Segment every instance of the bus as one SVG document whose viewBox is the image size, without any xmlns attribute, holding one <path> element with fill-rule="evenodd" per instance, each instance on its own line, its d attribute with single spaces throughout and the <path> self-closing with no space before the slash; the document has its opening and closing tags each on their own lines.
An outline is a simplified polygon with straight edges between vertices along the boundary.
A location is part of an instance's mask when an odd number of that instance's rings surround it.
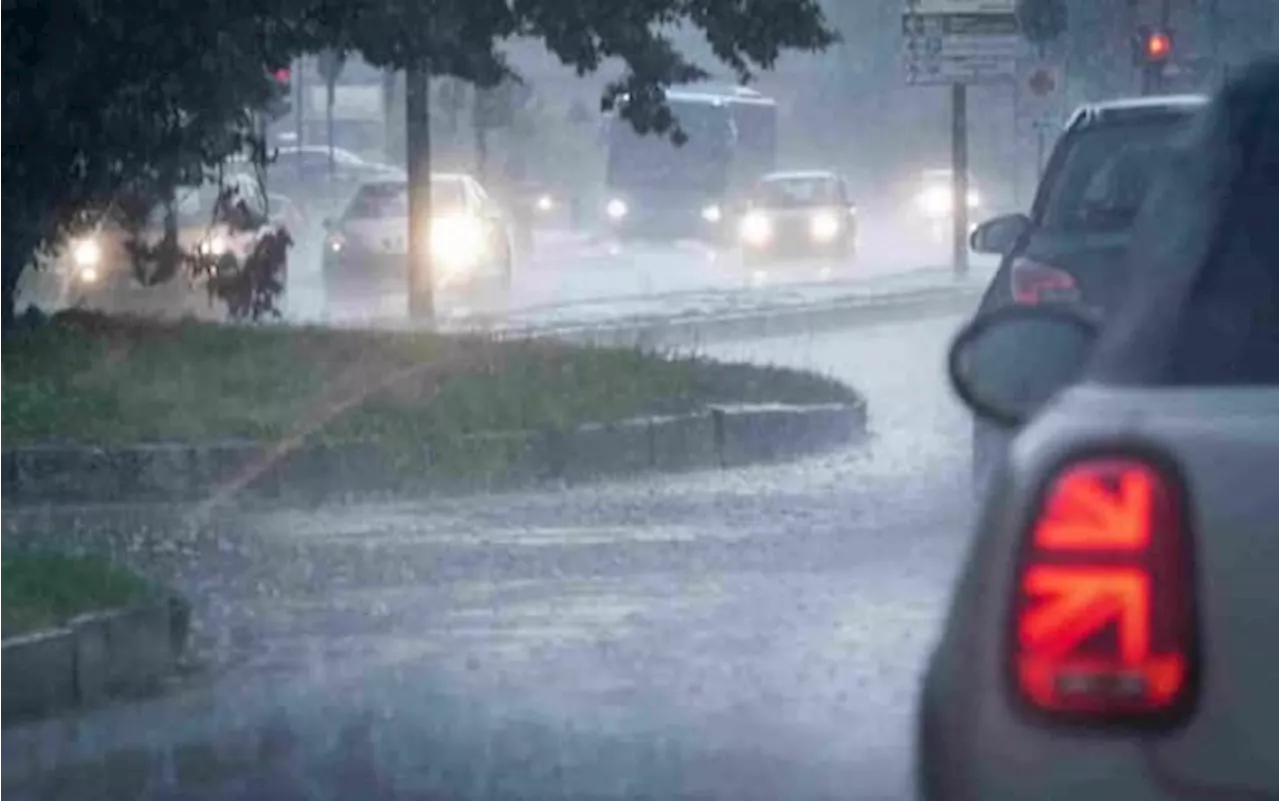
<svg viewBox="0 0 1280 801">
<path fill-rule="evenodd" d="M 763 175 L 775 169 L 777 146 L 777 102 L 751 89 L 740 87 L 717 88 L 667 89 L 666 100 L 688 139 L 679 147 L 663 134 L 638 135 L 628 122 L 615 113 L 607 119 L 606 219 L 616 234 L 663 239 L 697 238 L 721 242 L 729 225 L 729 207 Z"/>
</svg>

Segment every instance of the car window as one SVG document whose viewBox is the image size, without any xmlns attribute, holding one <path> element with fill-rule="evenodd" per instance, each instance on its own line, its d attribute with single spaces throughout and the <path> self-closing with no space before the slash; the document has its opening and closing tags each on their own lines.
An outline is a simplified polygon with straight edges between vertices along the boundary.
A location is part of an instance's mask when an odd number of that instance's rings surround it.
<svg viewBox="0 0 1280 801">
<path fill-rule="evenodd" d="M 757 188 L 756 201 L 762 205 L 776 208 L 799 207 L 818 205 L 837 205 L 842 202 L 840 188 L 837 180 L 830 178 L 789 178 L 763 181 Z"/>
<path fill-rule="evenodd" d="M 220 222 L 225 222 L 229 211 L 228 203 L 242 202 L 253 217 L 265 217 L 267 213 L 265 198 L 256 181 L 233 179 L 220 186 L 211 182 L 200 186 L 179 187 L 174 196 L 174 207 L 179 227 L 207 226 Z M 163 225 L 165 211 L 162 207 L 156 209 L 151 218 L 152 225 Z M 251 218 L 246 224 L 252 225 L 255 221 Z M 224 191 L 232 194 L 224 196 Z"/>
<path fill-rule="evenodd" d="M 408 216 L 408 197 L 407 184 L 403 182 L 381 182 L 364 185 L 356 192 L 343 215 L 343 220 L 402 218 Z M 435 212 L 463 207 L 467 200 L 463 182 L 453 179 L 438 179 L 432 181 L 432 200 Z"/>
<path fill-rule="evenodd" d="M 1168 154 L 1169 147 L 1186 128 L 1186 117 L 1171 117 L 1119 125 L 1100 126 L 1071 134 L 1063 142 L 1064 154 L 1056 159 L 1058 166 L 1042 189 L 1043 201 L 1039 206 L 1038 226 L 1047 231 L 1059 233 L 1124 233 L 1131 229 L 1150 187 L 1152 179 Z"/>
</svg>

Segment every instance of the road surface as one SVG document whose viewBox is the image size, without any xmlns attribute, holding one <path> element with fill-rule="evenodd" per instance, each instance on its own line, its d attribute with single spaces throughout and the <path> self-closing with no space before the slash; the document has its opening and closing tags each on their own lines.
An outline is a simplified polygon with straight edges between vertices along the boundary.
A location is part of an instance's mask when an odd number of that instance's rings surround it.
<svg viewBox="0 0 1280 801">
<path fill-rule="evenodd" d="M 605 236 L 559 229 L 537 231 L 533 248 L 516 261 L 510 294 L 501 301 L 486 297 L 472 304 L 441 300 L 437 310 L 443 318 L 508 315 L 518 324 L 582 321 L 654 314 L 712 311 L 778 301 L 784 295 L 796 301 L 947 285 L 951 278 L 944 251 L 918 247 L 904 253 L 883 236 L 870 236 L 862 254 L 845 264 L 791 263 L 760 270 L 745 270 L 738 252 L 691 241 L 669 243 L 616 241 Z M 291 259 L 287 302 L 288 314 L 294 320 L 348 325 L 404 319 L 407 302 L 403 291 L 394 291 L 370 298 L 326 298 L 319 273 L 319 233 L 302 236 Z M 975 278 L 979 280 L 995 266 L 991 258 L 975 257 Z M 896 241 L 912 241 L 910 234 Z"/>
<path fill-rule="evenodd" d="M 162 697 L 93 712 L 73 721 L 8 728 L 3 739 L 6 799 L 442 798 L 898 799 L 910 797 L 910 729 L 915 689 L 969 530 L 965 416 L 942 385 L 942 352 L 957 319 L 859 329 L 821 337 L 742 343 L 709 349 L 711 355 L 812 367 L 848 380 L 868 394 L 873 438 L 864 446 L 794 464 L 487 497 L 227 515 L 201 522 L 180 511 L 83 510 L 75 516 L 5 510 L 5 533 L 21 525 L 115 537 L 137 559 L 178 578 L 195 599 L 208 668 Z"/>
</svg>

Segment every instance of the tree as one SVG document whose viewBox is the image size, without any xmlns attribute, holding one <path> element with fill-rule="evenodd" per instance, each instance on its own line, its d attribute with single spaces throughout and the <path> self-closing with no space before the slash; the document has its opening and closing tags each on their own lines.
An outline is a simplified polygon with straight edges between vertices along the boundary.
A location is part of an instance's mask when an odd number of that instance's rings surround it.
<svg viewBox="0 0 1280 801">
<path fill-rule="evenodd" d="M 601 97 L 606 109 L 625 93 L 630 99 L 621 112 L 640 132 L 679 133 L 663 100 L 662 87 L 706 77 L 706 68 L 680 54 L 670 38 L 678 24 L 700 29 L 715 56 L 747 81 L 755 70 L 770 68 L 784 49 L 821 50 L 835 39 L 815 0 L 455 0 L 115 0 L 11 0 L 3 13 L 3 60 L 5 73 L 2 237 L 5 323 L 11 323 L 17 280 L 39 251 L 59 242 L 88 216 L 103 215 L 124 192 L 161 203 L 177 185 L 207 177 L 232 153 L 250 151 L 257 162 L 266 161 L 254 115 L 274 98 L 272 72 L 302 53 L 358 53 L 375 66 L 391 69 L 420 68 L 490 87 L 515 76 L 499 51 L 501 42 L 512 37 L 538 37 L 562 61 L 584 75 L 617 61 L 624 69 Z"/>
</svg>

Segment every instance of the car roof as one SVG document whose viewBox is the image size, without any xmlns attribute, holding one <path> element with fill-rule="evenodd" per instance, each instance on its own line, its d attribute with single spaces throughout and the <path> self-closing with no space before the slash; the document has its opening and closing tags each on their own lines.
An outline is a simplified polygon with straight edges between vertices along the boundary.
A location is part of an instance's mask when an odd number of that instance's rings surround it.
<svg viewBox="0 0 1280 801">
<path fill-rule="evenodd" d="M 760 182 L 768 182 L 790 180 L 829 180 L 838 179 L 838 175 L 834 171 L 824 170 L 796 170 L 792 171 L 781 171 L 769 173 L 760 178 Z"/>
<path fill-rule="evenodd" d="M 405 186 L 408 182 L 408 178 L 387 176 L 362 181 L 360 187 L 390 185 Z M 462 173 L 431 173 L 431 179 L 433 183 L 456 182 L 466 182 L 474 180 L 470 175 Z"/>
<path fill-rule="evenodd" d="M 1208 96 L 1197 94 L 1119 98 L 1086 104 L 1077 108 L 1066 123 L 1067 130 L 1095 125 L 1120 124 L 1156 117 L 1191 116 L 1203 109 L 1209 102 Z"/>
<path fill-rule="evenodd" d="M 1087 375 L 1103 383 L 1160 385 L 1230 369 L 1243 350 L 1265 340 L 1271 352 L 1261 359 L 1275 369 L 1277 284 L 1275 222 L 1276 207 L 1277 65 L 1275 58 L 1254 65 L 1228 82 L 1209 107 L 1191 137 L 1172 151 L 1173 162 L 1150 193 L 1136 224 L 1129 250 L 1131 288 L 1104 329 Z"/>
</svg>

